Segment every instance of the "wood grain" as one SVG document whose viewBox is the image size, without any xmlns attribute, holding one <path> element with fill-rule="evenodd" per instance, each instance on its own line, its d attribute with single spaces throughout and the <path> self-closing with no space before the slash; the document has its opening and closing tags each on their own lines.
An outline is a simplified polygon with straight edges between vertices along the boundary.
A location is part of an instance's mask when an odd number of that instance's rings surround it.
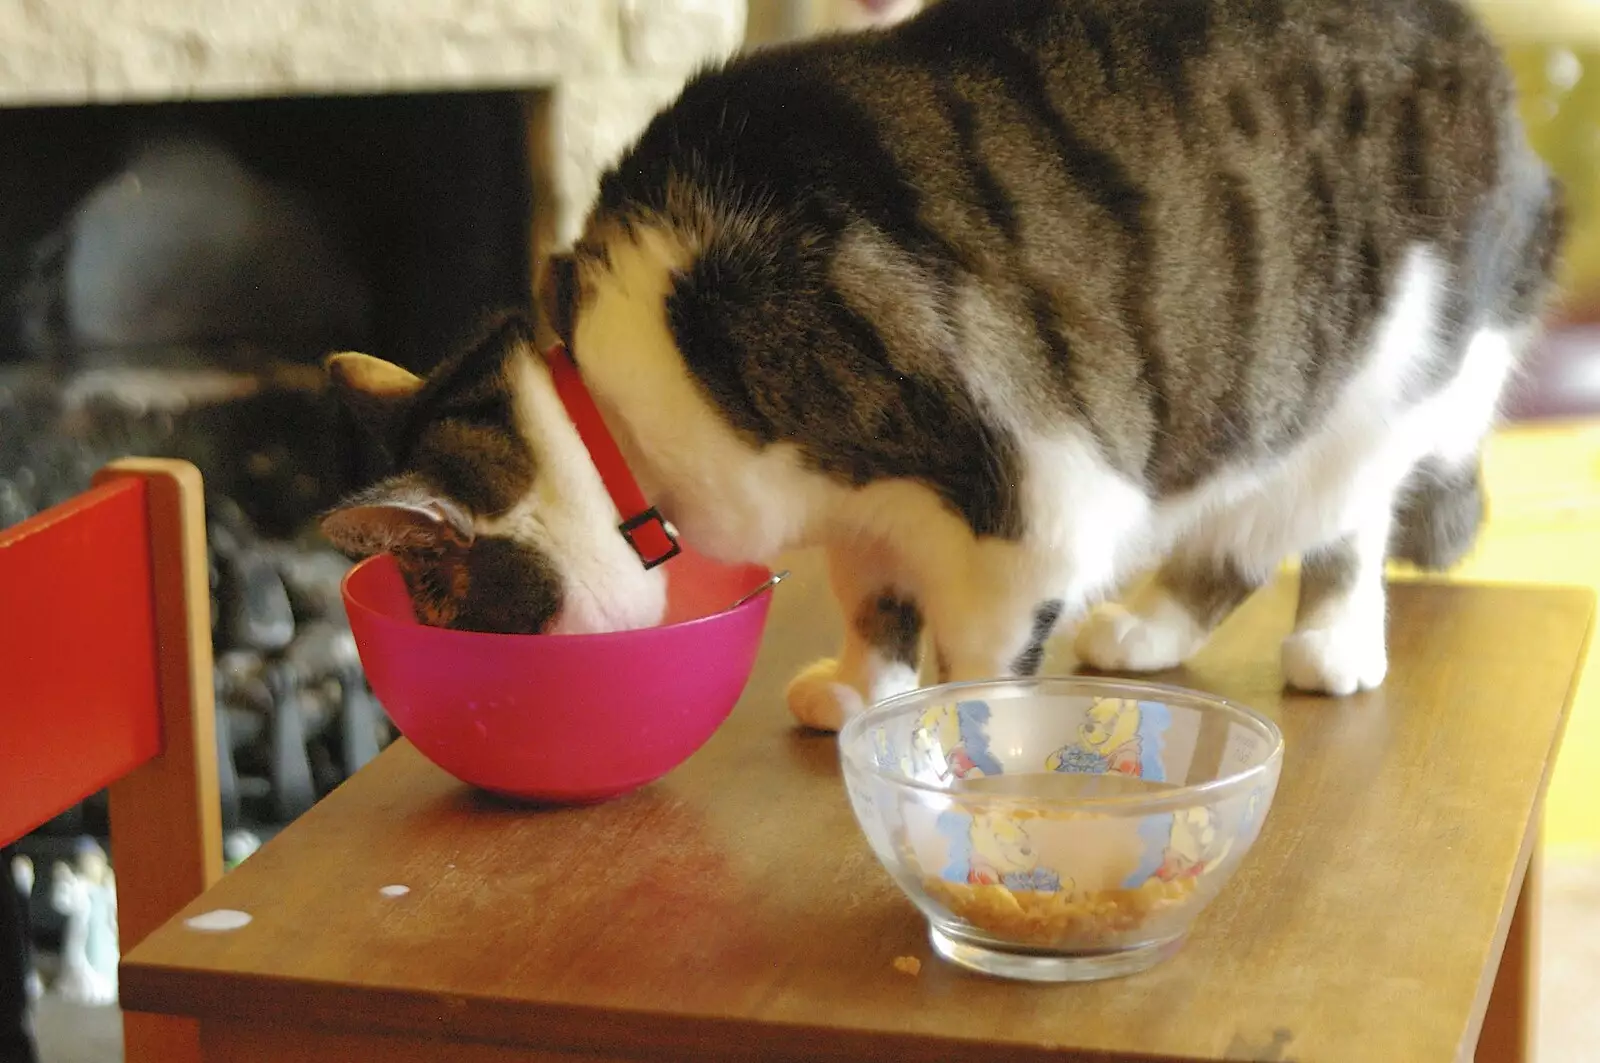
<svg viewBox="0 0 1600 1063">
<path fill-rule="evenodd" d="M 407 1037 L 329 1033 L 281 1023 L 208 1023 L 202 1032 L 202 1045 L 207 1063 L 360 1063 L 371 1060 L 386 1063 L 519 1063 L 632 1063 L 626 1056 L 558 1053 L 485 1044 L 452 1043 L 443 1057 L 438 1041 Z"/>
<path fill-rule="evenodd" d="M 255 920 L 239 932 L 202 935 L 171 922 L 125 959 L 122 988 L 127 1006 L 223 1022 L 293 1024 L 325 1034 L 484 1043 L 650 1060 L 894 1060 L 1239 1059 L 1416 1063 L 1457 1059 L 1480 1025 L 1529 852 L 1529 838 L 1592 618 L 1592 595 L 1579 590 L 1398 586 L 1391 609 L 1393 669 L 1384 690 L 1340 701 L 1284 695 L 1276 654 L 1294 607 L 1292 580 L 1257 597 L 1178 680 L 1253 704 L 1283 724 L 1288 746 L 1281 789 L 1258 847 L 1176 958 L 1141 977 L 1083 987 L 1038 987 L 978 979 L 932 959 L 921 919 L 873 859 L 847 806 L 832 738 L 796 733 L 780 701 L 783 683 L 796 666 L 829 648 L 838 626 L 819 568 L 809 556 L 791 563 L 752 687 L 723 730 L 685 766 L 649 789 L 595 809 L 547 811 L 511 807 L 474 795 L 398 743 L 187 909 L 242 908 Z M 920 977 L 901 975 L 891 965 L 902 954 L 923 959 Z M 401 899 L 379 894 L 388 883 L 411 887 Z"/>
<path fill-rule="evenodd" d="M 1525 1063 L 1537 1059 L 1536 1040 L 1539 942 L 1540 851 L 1536 846 L 1515 905 L 1482 1028 L 1472 1047 L 1475 1063 Z"/>
<path fill-rule="evenodd" d="M 100 471 L 96 484 L 134 477 L 145 482 L 157 661 L 156 682 L 162 732 L 161 753 L 111 785 L 109 798 L 112 845 L 118 885 L 119 939 L 125 953 L 220 878 L 223 867 L 212 686 L 212 653 L 203 489 L 199 470 L 186 462 L 129 458 Z M 198 1028 L 190 1018 L 130 1014 L 124 1016 L 124 1054 L 129 1063 L 185 1063 L 198 1059 Z"/>
<path fill-rule="evenodd" d="M 156 681 L 162 740 L 160 754 L 110 786 L 110 814 L 119 890 L 118 921 L 122 947 L 126 952 L 221 877 L 222 853 L 212 686 L 212 656 L 203 490 L 199 471 L 189 463 L 150 459 L 129 459 L 110 465 L 96 476 L 96 484 L 133 476 L 146 482 L 157 663 Z"/>
</svg>

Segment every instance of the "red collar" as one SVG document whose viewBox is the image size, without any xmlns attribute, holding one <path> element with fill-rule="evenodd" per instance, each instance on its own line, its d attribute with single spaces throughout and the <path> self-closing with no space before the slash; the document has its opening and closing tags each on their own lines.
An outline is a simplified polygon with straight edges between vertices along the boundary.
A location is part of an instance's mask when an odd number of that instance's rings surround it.
<svg viewBox="0 0 1600 1063">
<path fill-rule="evenodd" d="M 622 519 L 619 529 L 648 571 L 677 555 L 681 549 L 674 529 L 647 500 L 630 471 L 626 461 L 601 416 L 570 354 L 563 344 L 557 343 L 544 354 L 557 394 L 573 423 Z"/>
</svg>

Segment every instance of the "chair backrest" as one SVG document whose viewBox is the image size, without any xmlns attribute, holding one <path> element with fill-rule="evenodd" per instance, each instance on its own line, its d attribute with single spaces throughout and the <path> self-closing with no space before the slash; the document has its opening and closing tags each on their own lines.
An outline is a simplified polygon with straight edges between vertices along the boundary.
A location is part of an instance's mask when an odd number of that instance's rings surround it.
<svg viewBox="0 0 1600 1063">
<path fill-rule="evenodd" d="M 124 954 L 220 877 L 223 869 L 215 735 L 209 593 L 203 491 L 198 469 L 178 461 L 127 459 L 102 469 L 91 489 L 0 534 L 0 844 L 14 840 L 102 788 L 110 787 L 111 844 L 117 879 L 120 946 Z M 194 1031 L 150 1016 L 129 1016 L 124 1021 L 128 1063 L 196 1058 Z"/>
</svg>

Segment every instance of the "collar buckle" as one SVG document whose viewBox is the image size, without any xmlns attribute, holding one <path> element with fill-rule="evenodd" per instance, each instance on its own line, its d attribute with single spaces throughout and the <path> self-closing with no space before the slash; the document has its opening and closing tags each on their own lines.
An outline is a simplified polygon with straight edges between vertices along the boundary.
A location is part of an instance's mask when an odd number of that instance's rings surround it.
<svg viewBox="0 0 1600 1063">
<path fill-rule="evenodd" d="M 652 569 L 682 553 L 676 530 L 653 506 L 618 525 L 620 532 L 634 550 L 646 570 Z"/>
</svg>

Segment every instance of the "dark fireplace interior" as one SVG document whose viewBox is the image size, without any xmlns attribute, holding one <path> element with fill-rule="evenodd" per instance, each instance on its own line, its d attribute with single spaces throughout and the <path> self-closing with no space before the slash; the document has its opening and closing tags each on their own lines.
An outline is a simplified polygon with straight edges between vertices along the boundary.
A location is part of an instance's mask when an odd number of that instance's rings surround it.
<svg viewBox="0 0 1600 1063">
<path fill-rule="evenodd" d="M 378 752 L 394 733 L 363 681 L 338 595 L 347 562 L 316 534 L 314 516 L 340 495 L 383 472 L 383 460 L 326 392 L 318 363 L 331 350 L 360 348 L 423 373 L 492 310 L 527 302 L 532 192 L 526 145 L 526 101 L 519 93 L 455 94 L 0 110 L 0 322 L 0 527 L 9 526 L 84 489 L 99 465 L 128 454 L 193 460 L 207 481 L 224 829 L 264 838 L 291 820 Z M 95 797 L 23 841 L 20 849 L 46 868 L 86 833 L 108 846 L 103 797 Z M 57 916 L 41 896 L 32 909 L 47 940 Z"/>
</svg>

